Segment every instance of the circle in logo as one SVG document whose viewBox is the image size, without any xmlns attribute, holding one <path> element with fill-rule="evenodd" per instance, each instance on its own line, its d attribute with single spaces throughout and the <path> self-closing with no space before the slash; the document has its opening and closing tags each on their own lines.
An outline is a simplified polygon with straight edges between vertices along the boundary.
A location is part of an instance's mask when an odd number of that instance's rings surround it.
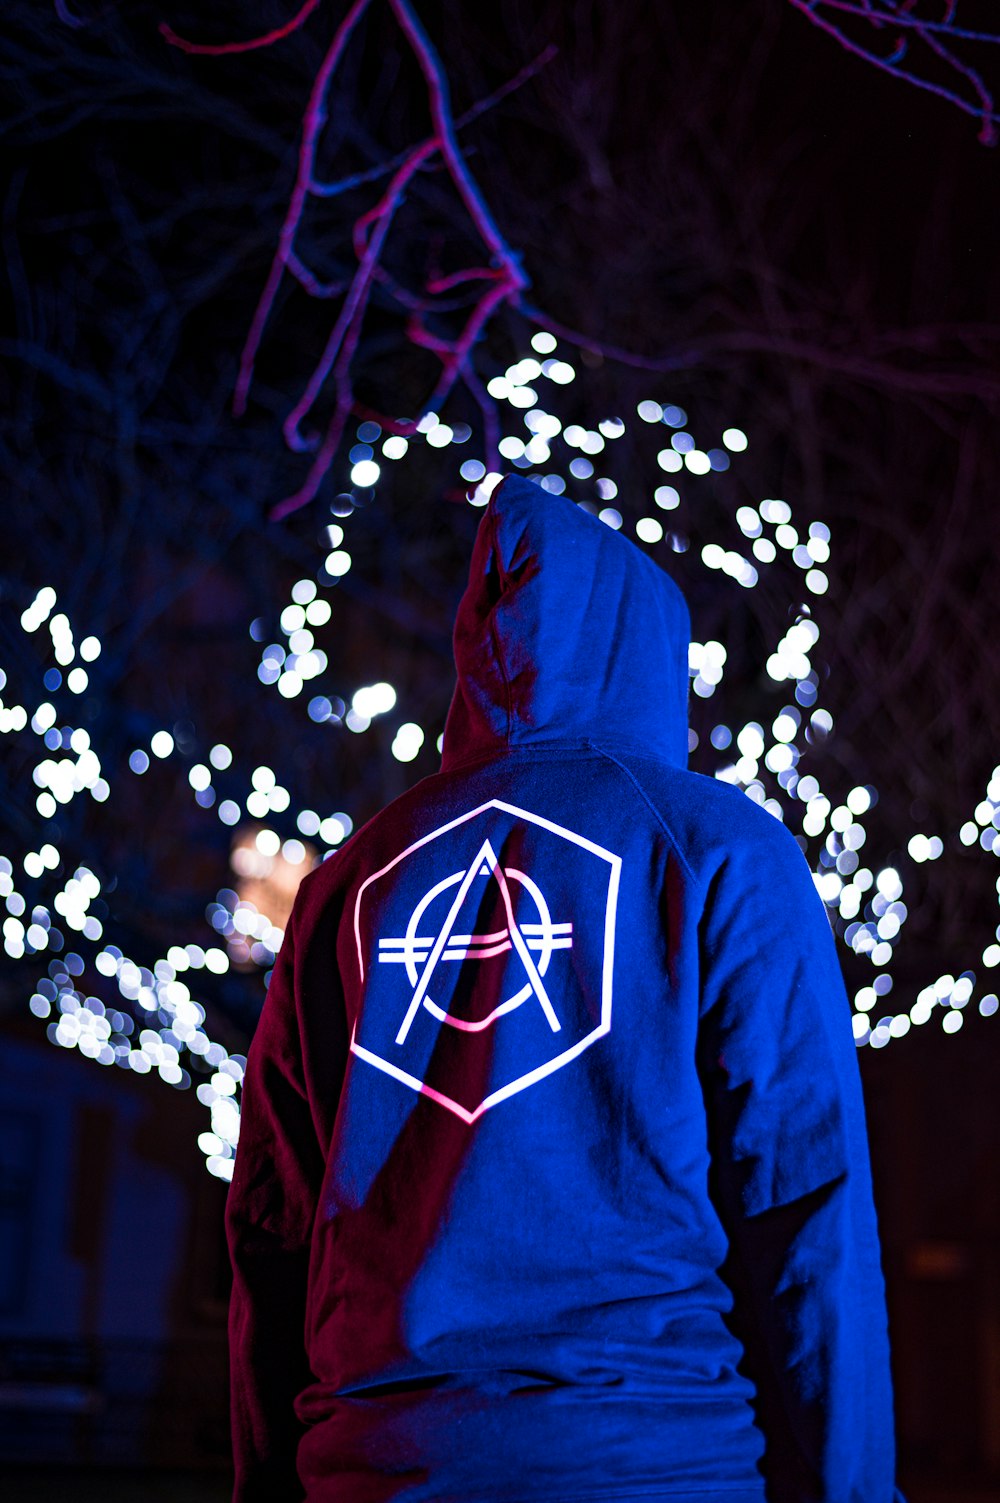
<svg viewBox="0 0 1000 1503">
<path fill-rule="evenodd" d="M 517 882 L 531 897 L 538 915 L 538 922 L 527 926 L 531 937 L 526 941 L 537 954 L 537 970 L 540 977 L 546 974 L 552 957 L 555 937 L 549 908 L 539 887 L 527 874 L 513 868 L 504 868 L 504 876 L 509 881 Z M 428 908 L 441 894 L 461 883 L 467 873 L 459 871 L 437 883 L 421 899 L 412 912 L 406 931 L 403 952 L 404 963 L 410 984 L 416 989 L 419 982 L 418 964 L 428 956 L 428 942 L 418 938 L 421 922 Z M 495 933 L 482 935 L 448 935 L 440 958 L 445 961 L 486 960 L 512 949 L 509 927 Z M 425 990 L 423 1001 L 431 1013 L 443 1023 L 467 1032 L 481 1032 L 502 1015 L 512 1012 L 533 994 L 534 988 L 530 980 L 516 992 L 504 1000 L 485 1018 L 472 1021 L 458 1018 L 448 1013 Z M 524 939 L 524 927 L 520 926 L 521 934 Z"/>
</svg>

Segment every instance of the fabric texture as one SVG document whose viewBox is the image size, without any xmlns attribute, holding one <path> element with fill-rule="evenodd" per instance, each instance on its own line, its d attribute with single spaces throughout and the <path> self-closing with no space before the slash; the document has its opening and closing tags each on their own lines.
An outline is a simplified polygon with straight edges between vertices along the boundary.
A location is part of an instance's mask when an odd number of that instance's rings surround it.
<svg viewBox="0 0 1000 1503">
<path fill-rule="evenodd" d="M 688 610 L 674 583 L 632 544 L 569 502 L 515 476 L 498 486 L 482 519 L 455 628 L 456 683 L 440 771 L 391 804 L 302 883 L 248 1060 L 241 1140 L 226 1214 L 234 1269 L 231 1326 L 236 1503 L 276 1499 L 481 1503 L 662 1498 L 678 1503 L 892 1503 L 894 1456 L 885 1308 L 856 1054 L 830 927 L 801 852 L 781 823 L 729 785 L 686 771 Z"/>
</svg>

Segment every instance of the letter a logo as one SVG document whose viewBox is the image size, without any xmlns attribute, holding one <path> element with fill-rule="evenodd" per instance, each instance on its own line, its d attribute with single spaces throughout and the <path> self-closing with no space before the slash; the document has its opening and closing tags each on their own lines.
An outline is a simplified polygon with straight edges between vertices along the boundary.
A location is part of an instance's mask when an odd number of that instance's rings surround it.
<svg viewBox="0 0 1000 1503">
<path fill-rule="evenodd" d="M 351 1047 L 354 1054 L 403 1085 L 430 1097 L 467 1122 L 570 1063 L 611 1028 L 615 922 L 621 858 L 573 831 L 496 799 L 419 839 L 361 885 L 355 903 L 355 937 L 364 996 Z"/>
</svg>

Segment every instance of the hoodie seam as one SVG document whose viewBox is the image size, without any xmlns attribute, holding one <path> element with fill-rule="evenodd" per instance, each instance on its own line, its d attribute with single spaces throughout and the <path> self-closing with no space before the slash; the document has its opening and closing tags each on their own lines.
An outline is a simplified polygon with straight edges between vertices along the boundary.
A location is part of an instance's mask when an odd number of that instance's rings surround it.
<svg viewBox="0 0 1000 1503">
<path fill-rule="evenodd" d="M 453 773 L 486 766 L 513 757 L 576 756 L 605 757 L 605 751 L 597 746 L 592 737 L 582 734 L 575 738 L 534 739 L 502 746 L 498 743 L 496 748 L 487 752 L 477 752 L 466 757 L 450 756 L 446 764 L 444 760 L 436 773 L 429 776 L 447 776 Z M 638 756 L 642 748 L 637 745 L 632 748 Z M 337 848 L 337 852 L 347 848 L 347 841 L 344 846 Z"/>
<path fill-rule="evenodd" d="M 633 772 L 613 754 L 600 746 L 590 743 L 598 754 L 618 768 L 632 785 L 670 841 L 677 857 L 685 871 L 692 881 L 697 883 L 698 878 L 673 830 L 649 796 Z"/>
<path fill-rule="evenodd" d="M 489 619 L 489 631 L 503 683 L 506 713 L 506 729 L 504 739 L 505 746 L 509 748 L 511 743 L 513 715 L 512 706 L 512 690 L 500 640 L 496 627 L 496 613 L 500 603 L 499 598 L 491 609 Z M 501 579 L 501 592 L 506 582 L 504 577 L 498 539 L 496 513 L 495 509 L 491 505 L 490 516 L 493 553 Z"/>
</svg>

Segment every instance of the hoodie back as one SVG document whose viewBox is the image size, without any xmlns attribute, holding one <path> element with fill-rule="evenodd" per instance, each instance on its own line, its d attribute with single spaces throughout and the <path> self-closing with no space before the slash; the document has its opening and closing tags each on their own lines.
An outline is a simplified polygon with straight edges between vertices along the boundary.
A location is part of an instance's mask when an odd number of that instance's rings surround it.
<svg viewBox="0 0 1000 1503">
<path fill-rule="evenodd" d="M 440 771 L 389 806 L 302 884 L 249 1058 L 241 1140 L 227 1214 L 235 1274 L 231 1320 L 236 1499 L 459 1500 L 463 1503 L 655 1498 L 890 1503 L 893 1453 L 884 1305 L 856 1059 L 832 937 L 800 850 L 781 824 L 729 786 L 686 772 L 687 608 L 671 580 L 632 545 L 570 503 L 514 476 L 495 491 L 481 524 L 455 629 L 456 682 Z"/>
</svg>

